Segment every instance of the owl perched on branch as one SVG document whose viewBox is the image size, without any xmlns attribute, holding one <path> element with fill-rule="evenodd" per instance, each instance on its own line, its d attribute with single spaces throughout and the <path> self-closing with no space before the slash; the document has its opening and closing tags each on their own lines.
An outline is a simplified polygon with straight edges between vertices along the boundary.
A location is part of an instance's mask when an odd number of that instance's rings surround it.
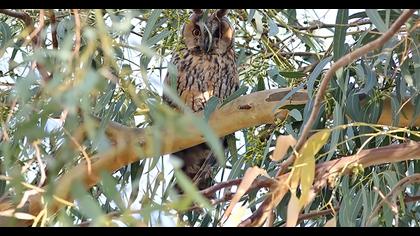
<svg viewBox="0 0 420 236">
<path fill-rule="evenodd" d="M 213 96 L 217 97 L 220 101 L 231 95 L 239 86 L 239 82 L 236 64 L 236 58 L 234 48 L 234 28 L 230 23 L 227 17 L 228 9 L 220 9 L 211 14 L 206 13 L 200 9 L 194 9 L 189 22 L 184 24 L 181 33 L 182 40 L 185 47 L 173 55 L 171 62 L 176 66 L 177 72 L 177 76 L 175 81 L 170 79 L 169 74 L 165 77 L 165 83 L 169 86 L 175 88 L 182 101 L 195 112 L 202 111 L 205 107 L 208 100 Z M 211 175 L 211 167 L 215 165 L 216 161 L 214 154 L 208 146 L 204 143 L 172 154 L 183 160 L 183 164 L 182 169 L 187 176 L 191 178 L 195 185 L 201 190 L 211 186 L 213 179 Z M 169 98 L 164 96 L 163 98 L 170 106 L 176 107 Z M 170 84 L 176 81 L 174 85 Z"/>
</svg>

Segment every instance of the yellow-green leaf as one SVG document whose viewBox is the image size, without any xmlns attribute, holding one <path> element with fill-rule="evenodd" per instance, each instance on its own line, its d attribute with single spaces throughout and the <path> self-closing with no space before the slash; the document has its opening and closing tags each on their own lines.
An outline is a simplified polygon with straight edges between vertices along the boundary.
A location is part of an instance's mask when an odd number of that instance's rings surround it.
<svg viewBox="0 0 420 236">
<path fill-rule="evenodd" d="M 330 130 L 325 129 L 318 132 L 310 137 L 303 146 L 299 152 L 292 169 L 289 184 L 292 197 L 289 203 L 288 210 L 288 226 L 295 224 L 297 220 L 296 214 L 298 215 L 301 209 L 303 207 L 308 203 L 310 190 L 312 186 L 314 180 L 315 174 L 315 156 L 327 141 L 330 135 Z M 300 184 L 301 194 L 299 199 L 296 195 L 296 190 Z M 294 201 L 298 200 L 298 203 L 294 202 Z M 295 213 L 296 209 L 299 212 Z M 289 220 L 290 216 L 292 218 Z"/>
<path fill-rule="evenodd" d="M 299 158 L 296 160 L 296 164 L 300 166 L 301 172 L 300 181 L 301 193 L 300 202 L 303 206 L 307 204 L 308 197 L 309 195 L 309 191 L 312 186 L 315 175 L 315 154 L 317 154 L 322 147 L 327 141 L 330 135 L 330 130 L 325 129 L 318 132 L 310 137 L 299 152 L 300 154 Z"/>
<path fill-rule="evenodd" d="M 287 214 L 286 227 L 294 227 L 296 226 L 299 214 L 302 208 L 302 205 L 301 205 L 299 200 L 293 192 L 289 201 L 287 210 Z"/>
</svg>

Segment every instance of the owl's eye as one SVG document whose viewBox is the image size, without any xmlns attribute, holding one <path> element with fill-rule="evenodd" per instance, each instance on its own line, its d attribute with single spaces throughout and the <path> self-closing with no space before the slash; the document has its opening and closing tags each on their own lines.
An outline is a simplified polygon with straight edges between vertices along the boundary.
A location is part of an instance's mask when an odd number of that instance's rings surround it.
<svg viewBox="0 0 420 236">
<path fill-rule="evenodd" d="M 199 29 L 195 28 L 195 30 L 194 28 L 192 32 L 194 36 L 200 36 L 201 33 Z"/>
</svg>

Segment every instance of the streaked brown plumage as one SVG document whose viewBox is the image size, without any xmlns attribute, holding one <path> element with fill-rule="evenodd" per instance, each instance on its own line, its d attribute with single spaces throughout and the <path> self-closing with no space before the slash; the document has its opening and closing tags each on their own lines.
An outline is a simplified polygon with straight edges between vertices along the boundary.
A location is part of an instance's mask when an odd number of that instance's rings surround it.
<svg viewBox="0 0 420 236">
<path fill-rule="evenodd" d="M 224 9 L 219 10 L 212 14 L 209 14 L 205 20 L 203 11 L 194 9 L 190 19 L 192 20 L 184 24 L 181 34 L 185 47 L 173 55 L 171 62 L 176 66 L 177 70 L 176 89 L 183 102 L 195 112 L 203 110 L 208 100 L 213 96 L 218 97 L 221 101 L 230 95 L 238 88 L 239 84 L 234 47 L 234 29 L 229 22 L 226 16 L 228 11 Z M 211 172 L 211 168 L 215 163 L 215 158 L 210 148 L 205 144 L 201 144 L 172 154 L 183 160 L 184 163 L 182 169 L 194 182 L 200 190 L 210 186 L 212 181 Z M 165 80 L 166 85 L 172 86 L 168 74 Z M 168 98 L 164 96 L 164 100 L 173 107 L 176 107 Z"/>
</svg>

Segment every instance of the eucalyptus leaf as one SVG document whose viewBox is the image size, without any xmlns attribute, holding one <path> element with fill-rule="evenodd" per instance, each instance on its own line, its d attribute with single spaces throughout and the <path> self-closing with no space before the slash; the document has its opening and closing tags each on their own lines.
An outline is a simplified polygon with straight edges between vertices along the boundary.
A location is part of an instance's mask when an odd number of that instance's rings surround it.
<svg viewBox="0 0 420 236">
<path fill-rule="evenodd" d="M 372 22 L 379 31 L 384 33 L 385 32 L 389 29 L 388 28 L 376 9 L 366 9 L 366 13 L 371 20 Z"/>
<path fill-rule="evenodd" d="M 348 9 L 338 9 L 336 20 L 336 22 L 337 26 L 335 28 L 333 45 L 333 49 L 334 61 L 336 61 L 340 58 L 345 54 L 345 49 L 344 45 L 346 36 L 346 32 L 348 27 L 341 25 L 345 25 L 348 23 L 349 11 Z"/>
<path fill-rule="evenodd" d="M 209 120 L 210 116 L 216 109 L 219 103 L 219 99 L 218 98 L 213 96 L 206 102 L 206 105 L 204 109 L 204 118 L 207 122 Z"/>
<path fill-rule="evenodd" d="M 8 43 L 10 39 L 11 41 L 12 35 L 12 33 L 10 27 L 7 23 L 3 22 L 0 22 L 0 49 L 4 49 L 2 48 Z"/>
</svg>

